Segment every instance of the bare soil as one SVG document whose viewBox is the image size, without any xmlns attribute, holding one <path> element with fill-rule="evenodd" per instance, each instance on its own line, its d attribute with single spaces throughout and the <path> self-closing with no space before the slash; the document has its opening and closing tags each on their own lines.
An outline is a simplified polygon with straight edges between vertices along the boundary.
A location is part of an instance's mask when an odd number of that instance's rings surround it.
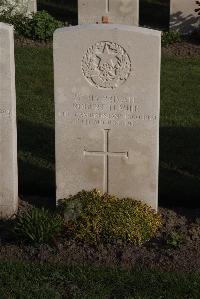
<svg viewBox="0 0 200 299">
<path fill-rule="evenodd" d="M 184 41 L 186 42 L 176 43 L 172 44 L 168 46 L 162 47 L 162 52 L 163 54 L 179 56 L 200 57 L 200 43 L 194 43 L 190 41 Z"/>
<path fill-rule="evenodd" d="M 26 38 L 19 36 L 15 36 L 15 47 L 25 47 L 42 48 L 52 48 L 53 46 L 53 42 L 51 41 L 39 41 Z"/>
<path fill-rule="evenodd" d="M 14 239 L 8 230 L 8 224 L 2 223 L 0 226 L 0 259 L 15 260 L 22 260 L 55 263 L 62 263 L 72 265 L 76 265 L 117 266 L 125 268 L 135 267 L 150 268 L 159 268 L 166 271 L 174 270 L 179 271 L 199 271 L 200 267 L 200 209 L 185 209 L 181 208 L 177 209 L 161 208 L 159 210 L 163 218 L 163 227 L 152 240 L 148 241 L 142 247 L 137 247 L 130 244 L 124 244 L 119 242 L 114 244 L 99 244 L 95 246 L 91 246 L 83 243 L 77 243 L 72 240 L 67 240 L 64 234 L 59 236 L 52 245 L 41 245 L 36 247 L 26 244 Z M 25 201 L 21 201 L 19 213 L 32 207 L 30 203 L 29 204 Z"/>
</svg>

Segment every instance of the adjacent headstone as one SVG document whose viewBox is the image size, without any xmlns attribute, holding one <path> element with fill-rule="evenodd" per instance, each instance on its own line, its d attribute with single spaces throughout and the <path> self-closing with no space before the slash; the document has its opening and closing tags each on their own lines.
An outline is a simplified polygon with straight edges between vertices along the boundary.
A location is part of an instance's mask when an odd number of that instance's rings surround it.
<svg viewBox="0 0 200 299">
<path fill-rule="evenodd" d="M 27 9 L 28 13 L 36 13 L 37 11 L 37 0 L 30 0 L 28 3 L 28 8 Z"/>
<path fill-rule="evenodd" d="M 14 52 L 14 48 L 13 27 L 2 23 L 0 23 L 0 218 L 8 217 L 12 215 L 17 211 L 18 205 L 18 186 L 17 163 L 17 142 L 16 119 L 16 106 L 15 83 L 15 73 Z"/>
<path fill-rule="evenodd" d="M 120 24 L 135 25 L 137 26 L 139 22 L 139 0 L 78 0 L 78 24 L 89 24 L 104 23 L 105 18 L 108 21 L 105 23 L 113 23 Z"/>
<path fill-rule="evenodd" d="M 122 197 L 131 197 L 143 201 L 157 209 L 158 193 L 159 128 L 160 74 L 160 32 L 135 26 L 119 25 L 85 25 L 66 28 L 56 30 L 54 37 L 55 102 L 56 124 L 56 165 L 57 199 L 65 198 L 83 189 L 88 190 L 95 188 Z"/>
<path fill-rule="evenodd" d="M 196 0 L 169 0 L 171 1 L 170 10 L 170 29 L 185 34 L 190 33 L 200 26 L 200 20 L 197 12 L 194 10 L 198 8 L 198 5 L 196 4 Z"/>
</svg>

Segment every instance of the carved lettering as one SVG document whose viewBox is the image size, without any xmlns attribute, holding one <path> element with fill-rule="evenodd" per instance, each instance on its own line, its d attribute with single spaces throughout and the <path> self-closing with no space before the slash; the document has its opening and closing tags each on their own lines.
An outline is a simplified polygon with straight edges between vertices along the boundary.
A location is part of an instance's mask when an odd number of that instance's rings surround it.
<svg viewBox="0 0 200 299">
<path fill-rule="evenodd" d="M 118 95 L 119 96 L 113 96 L 105 95 L 99 96 L 92 94 L 86 95 L 82 95 L 77 93 L 73 95 L 73 101 L 69 110 L 70 111 L 62 111 L 58 112 L 58 117 L 73 124 L 79 125 L 90 126 L 101 126 L 103 125 L 113 127 L 132 127 L 138 125 L 136 124 L 143 121 L 145 122 L 150 121 L 152 122 L 157 120 L 157 116 L 152 113 L 142 112 L 142 107 L 136 102 L 138 102 L 134 97 Z"/>
<path fill-rule="evenodd" d="M 0 117 L 11 117 L 11 111 L 8 109 L 6 109 L 0 108 Z"/>
</svg>

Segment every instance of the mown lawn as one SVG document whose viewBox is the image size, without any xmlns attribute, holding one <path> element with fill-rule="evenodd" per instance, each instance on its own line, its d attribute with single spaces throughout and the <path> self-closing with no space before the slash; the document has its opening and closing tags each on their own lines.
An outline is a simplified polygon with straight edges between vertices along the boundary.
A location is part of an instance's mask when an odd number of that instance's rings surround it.
<svg viewBox="0 0 200 299">
<path fill-rule="evenodd" d="M 200 76 L 200 62 L 199 58 L 168 57 L 162 57 L 162 63 L 161 86 L 161 111 L 160 134 L 160 158 L 159 195 L 160 203 L 166 202 L 182 205 L 186 203 L 189 205 L 193 203 L 200 204 L 198 199 L 200 192 L 200 170 L 198 165 L 200 165 Z"/>
<path fill-rule="evenodd" d="M 19 179 L 19 189 L 22 194 L 54 195 L 55 189 L 55 177 L 54 170 L 55 161 L 54 120 L 54 110 L 53 79 L 52 50 L 48 49 L 26 48 L 16 48 L 16 79 L 17 101 L 18 135 Z"/>
<path fill-rule="evenodd" d="M 191 205 L 199 203 L 200 185 L 200 86 L 200 58 L 168 57 L 163 56 L 162 61 L 161 90 L 161 112 L 160 135 L 160 165 L 159 188 L 159 204 L 168 204 Z M 52 49 L 42 48 L 16 48 L 16 73 L 17 95 L 18 139 L 19 173 L 19 179 L 20 193 L 25 194 L 32 194 L 54 196 L 55 188 L 54 159 L 54 111 Z"/>
<path fill-rule="evenodd" d="M 200 273 L 171 273 L 155 271 L 145 271 L 114 269 L 87 267 L 88 268 L 78 267 L 56 266 L 44 264 L 28 263 L 6 262 L 0 261 L 0 298 L 5 299 L 19 298 L 22 299 L 35 298 L 40 299 L 78 298 L 82 299 L 86 298 L 91 299 L 126 299 L 178 299 L 200 299 Z"/>
</svg>

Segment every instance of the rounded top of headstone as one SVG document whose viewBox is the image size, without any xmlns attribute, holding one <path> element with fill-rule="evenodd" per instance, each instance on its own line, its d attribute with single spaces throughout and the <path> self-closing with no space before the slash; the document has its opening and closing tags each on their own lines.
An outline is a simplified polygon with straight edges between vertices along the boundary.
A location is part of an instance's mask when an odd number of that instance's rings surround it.
<svg viewBox="0 0 200 299">
<path fill-rule="evenodd" d="M 86 30 L 104 30 L 108 31 L 111 30 L 128 31 L 154 36 L 160 37 L 161 35 L 161 31 L 156 30 L 147 28 L 143 28 L 141 27 L 128 25 L 116 24 L 83 24 L 85 25 L 80 25 L 67 27 L 59 28 L 55 30 L 54 35 L 55 36 L 60 33 L 65 32 L 73 31 L 73 32 L 77 31 Z"/>
<path fill-rule="evenodd" d="M 12 31 L 13 31 L 13 26 L 9 24 L 1 22 L 0 23 L 0 29 L 6 29 Z"/>
</svg>

